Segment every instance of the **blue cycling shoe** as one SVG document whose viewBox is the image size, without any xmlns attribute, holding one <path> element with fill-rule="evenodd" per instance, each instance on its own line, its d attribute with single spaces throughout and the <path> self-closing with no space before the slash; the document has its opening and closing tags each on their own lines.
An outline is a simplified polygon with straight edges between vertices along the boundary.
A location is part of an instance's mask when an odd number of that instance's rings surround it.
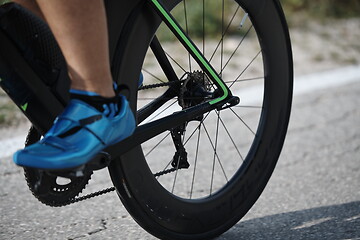
<svg viewBox="0 0 360 240">
<path fill-rule="evenodd" d="M 135 128 L 135 119 L 133 114 L 125 97 L 121 95 L 120 99 L 121 103 L 119 113 L 113 117 L 107 117 L 101 112 L 86 103 L 82 101 L 73 99 L 65 109 L 65 110 L 55 121 L 53 126 L 42 140 L 15 153 L 13 160 L 16 164 L 25 167 L 29 167 L 50 170 L 63 170 L 75 168 L 86 164 L 105 148 L 130 136 L 133 132 Z"/>
</svg>

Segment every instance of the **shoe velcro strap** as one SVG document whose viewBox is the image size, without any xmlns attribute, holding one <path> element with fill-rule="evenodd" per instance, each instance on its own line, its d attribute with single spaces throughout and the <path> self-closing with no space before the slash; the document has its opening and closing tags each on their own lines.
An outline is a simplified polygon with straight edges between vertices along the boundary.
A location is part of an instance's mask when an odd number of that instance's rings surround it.
<svg viewBox="0 0 360 240">
<path fill-rule="evenodd" d="M 70 104 L 66 109 L 57 119 L 53 126 L 50 130 L 47 135 L 66 137 L 66 136 L 71 135 L 80 130 L 79 127 L 87 130 L 96 137 L 104 144 L 108 144 L 108 139 L 111 133 L 103 130 L 112 123 L 105 117 L 96 109 L 85 103 L 81 101 L 71 100 Z"/>
<path fill-rule="evenodd" d="M 72 150 L 76 148 L 74 145 L 69 143 L 65 140 L 61 138 L 53 136 L 46 136 L 48 137 L 44 137 L 41 141 L 42 144 L 50 145 L 56 148 L 63 150 L 63 151 Z"/>
</svg>

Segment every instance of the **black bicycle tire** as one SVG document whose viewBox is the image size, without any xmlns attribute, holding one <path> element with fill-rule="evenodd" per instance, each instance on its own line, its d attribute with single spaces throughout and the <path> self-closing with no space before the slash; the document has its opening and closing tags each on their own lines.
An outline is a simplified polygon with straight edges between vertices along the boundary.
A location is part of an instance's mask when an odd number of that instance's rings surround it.
<svg viewBox="0 0 360 240">
<path fill-rule="evenodd" d="M 251 17 L 257 30 L 260 34 L 265 57 L 269 66 L 266 66 L 267 76 L 278 80 L 270 88 L 272 104 L 268 107 L 272 114 L 266 114 L 266 120 L 261 123 L 261 130 L 264 137 L 258 147 L 251 165 L 246 168 L 241 176 L 237 176 L 228 185 L 226 192 L 222 191 L 221 200 L 217 200 L 215 203 L 208 200 L 198 200 L 191 203 L 165 192 L 161 186 L 157 183 L 147 165 L 140 147 L 134 149 L 124 155 L 120 161 L 113 161 L 109 169 L 113 181 L 124 205 L 136 221 L 146 230 L 157 237 L 167 239 L 205 239 L 217 236 L 229 229 L 243 217 L 259 197 L 272 173 L 282 148 L 287 129 L 290 113 L 292 94 L 292 60 L 290 40 L 285 19 L 279 1 L 240 1 Z M 219 219 L 220 223 L 207 225 L 205 219 L 214 218 L 221 218 L 208 214 L 219 212 L 222 206 L 229 207 L 231 201 L 239 200 L 239 196 L 244 197 L 240 199 L 237 206 L 229 211 L 225 221 Z M 195 216 L 191 212 L 196 209 L 207 209 L 207 213 L 203 216 Z M 128 50 L 132 55 L 136 52 L 144 50 L 134 45 Z M 194 225 L 198 225 L 199 230 L 194 230 Z M 139 56 L 144 56 L 145 52 L 140 52 Z M 279 87 L 284 91 L 277 93 Z M 137 105 L 131 100 L 132 106 Z M 125 64 L 122 68 L 127 69 Z"/>
</svg>

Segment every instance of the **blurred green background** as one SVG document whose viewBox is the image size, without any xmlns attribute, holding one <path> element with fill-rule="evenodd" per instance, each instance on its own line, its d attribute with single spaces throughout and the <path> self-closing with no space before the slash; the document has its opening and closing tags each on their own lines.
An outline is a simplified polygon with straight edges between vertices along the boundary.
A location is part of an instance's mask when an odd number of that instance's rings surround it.
<svg viewBox="0 0 360 240">
<path fill-rule="evenodd" d="M 286 12 L 291 13 L 296 13 L 296 12 L 308 14 L 316 18 L 343 18 L 356 17 L 360 17 L 360 0 L 280 0 Z"/>
</svg>

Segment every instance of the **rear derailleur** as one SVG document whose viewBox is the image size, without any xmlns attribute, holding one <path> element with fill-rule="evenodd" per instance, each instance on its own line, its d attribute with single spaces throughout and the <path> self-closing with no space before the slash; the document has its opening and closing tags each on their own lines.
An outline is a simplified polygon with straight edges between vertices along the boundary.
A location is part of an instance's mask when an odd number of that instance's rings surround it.
<svg viewBox="0 0 360 240">
<path fill-rule="evenodd" d="M 187 160 L 187 153 L 184 147 L 183 143 L 183 139 L 185 132 L 186 127 L 186 123 L 183 124 L 171 130 L 171 134 L 176 150 L 175 155 L 174 153 L 173 159 L 171 163 L 172 167 L 176 169 L 185 169 L 189 168 L 190 165 Z"/>
<path fill-rule="evenodd" d="M 214 92 L 211 92 L 211 84 L 207 76 L 203 72 L 199 71 L 195 71 L 188 74 L 181 87 L 178 99 L 178 104 L 184 109 L 200 104 L 214 97 Z M 171 134 L 176 150 L 172 160 L 171 164 L 174 169 L 185 169 L 189 168 L 190 164 L 187 160 L 187 153 L 183 143 L 184 135 L 186 131 L 187 122 L 171 130 Z M 191 121 L 202 121 L 204 117 L 202 114 Z"/>
</svg>

